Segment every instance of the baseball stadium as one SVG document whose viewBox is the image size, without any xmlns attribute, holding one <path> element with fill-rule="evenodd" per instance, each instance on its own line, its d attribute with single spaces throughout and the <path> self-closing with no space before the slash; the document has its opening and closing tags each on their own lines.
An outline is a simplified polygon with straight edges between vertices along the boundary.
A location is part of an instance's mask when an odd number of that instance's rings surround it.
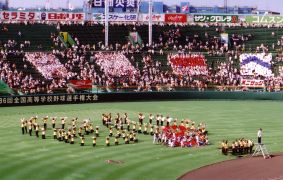
<svg viewBox="0 0 283 180">
<path fill-rule="evenodd" d="M 281 120 L 283 104 L 283 20 L 281 4 L 275 0 L 255 2 L 228 0 L 211 1 L 201 0 L 163 0 L 0 0 L 0 158 L 0 180 L 51 179 L 132 179 L 227 180 L 279 180 L 283 179 L 283 138 L 282 134 L 283 124 Z"/>
</svg>

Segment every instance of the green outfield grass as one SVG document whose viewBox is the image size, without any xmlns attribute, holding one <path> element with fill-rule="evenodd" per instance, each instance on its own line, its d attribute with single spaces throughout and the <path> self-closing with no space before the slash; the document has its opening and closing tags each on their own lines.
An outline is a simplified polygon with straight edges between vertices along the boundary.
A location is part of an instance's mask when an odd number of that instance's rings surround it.
<svg viewBox="0 0 283 180">
<path fill-rule="evenodd" d="M 0 179 L 38 179 L 42 180 L 59 179 L 153 179 L 175 179 L 186 172 L 199 167 L 221 161 L 236 158 L 230 155 L 226 156 L 221 154 L 218 148 L 220 141 L 223 139 L 233 140 L 240 137 L 251 138 L 256 141 L 256 134 L 259 127 L 262 127 L 264 134 L 263 141 L 272 153 L 283 151 L 283 138 L 282 134 L 283 126 L 283 103 L 279 101 L 157 101 L 152 102 L 126 102 L 68 105 L 13 107 L 0 107 Z M 102 127 L 101 122 L 101 114 L 110 112 L 115 113 L 119 112 L 122 113 L 127 112 L 131 120 L 137 121 L 137 114 L 141 112 L 145 113 L 147 118 L 149 113 L 155 114 L 160 113 L 181 119 L 184 118 L 189 118 L 196 122 L 206 122 L 209 133 L 209 138 L 211 145 L 205 147 L 195 148 L 170 148 L 160 145 L 152 145 L 152 136 L 138 135 L 140 142 L 135 144 L 104 147 L 105 137 L 109 131 Z M 66 144 L 52 139 L 52 132 L 50 122 L 46 140 L 38 139 L 34 136 L 25 135 L 21 135 L 20 120 L 23 117 L 28 118 L 37 114 L 40 118 L 47 115 L 61 117 L 61 116 L 74 117 L 79 117 L 79 121 L 89 117 L 95 124 L 101 127 L 101 138 L 98 139 L 97 147 L 93 148 L 90 136 L 86 138 L 86 147 L 79 146 L 79 140 L 75 140 L 75 145 Z M 125 162 L 121 164 L 107 164 L 104 160 L 119 160 Z M 111 141 L 112 145 L 114 140 L 112 137 Z"/>
</svg>

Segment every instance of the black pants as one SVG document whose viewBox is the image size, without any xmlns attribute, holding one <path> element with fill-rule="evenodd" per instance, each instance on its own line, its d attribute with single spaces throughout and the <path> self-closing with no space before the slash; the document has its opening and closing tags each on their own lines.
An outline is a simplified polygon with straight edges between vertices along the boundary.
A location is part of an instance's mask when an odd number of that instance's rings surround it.
<svg viewBox="0 0 283 180">
<path fill-rule="evenodd" d="M 22 127 L 22 134 L 26 133 L 25 132 L 24 127 Z"/>
<path fill-rule="evenodd" d="M 32 136 L 32 130 L 30 129 L 29 131 L 29 135 Z"/>
<path fill-rule="evenodd" d="M 45 122 L 44 124 L 44 128 L 46 131 L 47 127 L 47 124 Z"/>
<path fill-rule="evenodd" d="M 55 124 L 52 124 L 53 130 L 55 128 Z"/>
<path fill-rule="evenodd" d="M 258 137 L 258 144 L 261 144 L 261 137 Z"/>
<path fill-rule="evenodd" d="M 40 132 L 36 131 L 35 130 L 36 134 L 36 137 L 39 137 L 39 134 L 38 133 Z"/>
<path fill-rule="evenodd" d="M 64 129 L 65 124 L 62 124 L 62 129 Z"/>
</svg>

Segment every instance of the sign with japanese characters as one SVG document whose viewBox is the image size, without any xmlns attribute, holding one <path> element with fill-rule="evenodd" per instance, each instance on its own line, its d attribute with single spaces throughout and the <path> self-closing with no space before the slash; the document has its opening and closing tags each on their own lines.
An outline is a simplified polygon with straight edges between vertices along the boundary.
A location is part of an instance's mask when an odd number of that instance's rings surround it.
<svg viewBox="0 0 283 180">
<path fill-rule="evenodd" d="M 136 14 L 124 14 L 118 13 L 120 14 L 109 14 L 108 20 L 111 21 L 123 22 L 130 21 L 137 21 L 138 19 L 138 15 Z M 103 14 L 94 14 L 93 17 L 93 21 L 104 21 L 105 19 L 105 15 Z"/>
<path fill-rule="evenodd" d="M 36 21 L 40 20 L 53 21 L 84 21 L 85 19 L 85 13 L 78 13 L 58 12 L 31 12 L 13 11 L 4 11 L 0 12 L 0 19 L 4 21 Z"/>
<path fill-rule="evenodd" d="M 138 3 L 137 1 L 139 0 L 108 0 L 109 6 L 109 7 L 120 8 L 137 8 L 137 3 Z M 105 0 L 92 0 L 92 7 L 104 8 L 105 6 Z"/>
<path fill-rule="evenodd" d="M 46 12 L 41 13 L 41 18 L 42 20 L 55 21 L 84 21 L 85 19 L 85 13 L 76 13 L 60 12 Z"/>
<path fill-rule="evenodd" d="M 18 96 L 14 96 L 0 97 L 0 106 L 20 105 L 31 105 L 50 104 L 55 104 L 74 103 L 86 103 L 97 102 L 98 100 L 98 95 L 96 94 L 50 94 L 46 95 L 36 95 Z"/>
<path fill-rule="evenodd" d="M 39 18 L 39 14 L 36 12 L 26 12 L 10 11 L 2 11 L 0 14 L 0 19 L 4 21 L 6 20 L 19 21 L 29 21 L 38 20 Z"/>
<path fill-rule="evenodd" d="M 152 17 L 152 21 L 155 22 L 164 22 L 164 14 L 153 14 Z M 151 17 L 147 14 L 141 14 L 140 19 L 139 20 L 143 22 L 148 22 L 149 21 L 149 17 Z"/>
<path fill-rule="evenodd" d="M 194 22 L 200 22 L 200 23 L 204 22 L 208 22 L 225 23 L 238 23 L 239 21 L 239 19 L 237 15 L 194 15 Z"/>
<path fill-rule="evenodd" d="M 253 16 L 246 16 L 245 18 L 245 22 L 247 23 L 251 23 L 266 24 L 283 24 L 283 16 L 260 16 L 257 15 Z"/>
<path fill-rule="evenodd" d="M 165 14 L 165 22 L 170 23 L 187 23 L 187 15 L 185 14 Z"/>
<path fill-rule="evenodd" d="M 256 87 L 260 88 L 259 87 L 263 88 L 265 87 L 264 80 L 250 79 L 242 79 L 241 82 L 241 86 L 248 87 Z"/>
</svg>

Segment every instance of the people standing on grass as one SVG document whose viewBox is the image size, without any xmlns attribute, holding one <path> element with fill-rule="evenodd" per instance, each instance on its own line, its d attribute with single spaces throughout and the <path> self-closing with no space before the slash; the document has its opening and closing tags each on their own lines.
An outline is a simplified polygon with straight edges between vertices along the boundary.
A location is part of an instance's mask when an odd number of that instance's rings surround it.
<svg viewBox="0 0 283 180">
<path fill-rule="evenodd" d="M 46 132 L 44 127 L 42 127 L 41 130 L 42 135 L 42 139 L 46 139 Z"/>
<path fill-rule="evenodd" d="M 23 136 L 25 133 L 25 119 L 23 118 L 19 121 L 21 121 L 21 126 Z"/>
<path fill-rule="evenodd" d="M 258 144 L 262 144 L 262 128 L 260 128 L 257 133 L 258 140 Z"/>
<path fill-rule="evenodd" d="M 53 130 L 55 127 L 56 121 L 56 117 L 52 117 L 51 120 Z"/>
<path fill-rule="evenodd" d="M 64 129 L 65 127 L 66 118 L 64 117 L 62 117 L 61 120 L 61 129 Z"/>
<path fill-rule="evenodd" d="M 114 144 L 119 144 L 119 138 L 123 138 L 125 144 L 129 144 L 138 142 L 137 133 L 153 136 L 153 143 L 166 145 L 172 147 L 187 147 L 207 145 L 208 143 L 207 133 L 204 123 L 197 124 L 194 122 L 187 119 L 178 122 L 177 118 L 173 118 L 168 115 L 158 114 L 155 117 L 153 114 L 149 114 L 147 122 L 144 122 L 144 114 L 140 113 L 138 114 L 139 118 L 137 122 L 130 120 L 127 113 L 124 113 L 123 117 L 118 113 L 116 113 L 114 125 L 111 123 L 111 113 L 107 114 L 102 114 L 102 124 L 108 125 L 108 129 L 109 133 L 107 138 L 105 140 L 110 146 L 110 138 L 114 140 Z M 102 135 L 99 132 L 99 126 L 94 127 L 89 118 L 77 125 L 78 118 L 73 118 L 68 124 L 65 117 L 61 117 L 61 129 L 53 129 L 53 139 L 57 139 L 66 143 L 72 143 L 76 137 L 76 127 L 79 128 L 78 132 L 81 142 L 81 146 L 84 146 L 88 135 L 92 135 L 92 145 L 96 147 L 96 138 Z M 233 146 L 237 147 L 237 145 L 242 148 L 239 151 L 247 152 L 250 146 L 248 141 L 237 141 Z M 38 129 L 42 132 L 42 139 L 46 138 L 45 132 L 47 132 L 48 120 L 47 115 L 43 120 L 42 128 Z M 38 127 L 40 126 L 36 122 L 37 117 L 33 117 L 28 121 L 28 125 L 30 136 L 32 135 L 32 126 Z M 54 128 L 55 126 L 56 117 L 52 117 L 50 122 Z M 21 122 L 22 133 L 24 133 L 24 118 Z M 126 129 L 122 128 L 125 123 Z M 66 124 L 71 125 L 66 128 Z M 113 129 L 115 125 L 117 129 Z M 35 131 L 35 132 L 38 137 L 36 130 Z"/>
</svg>

